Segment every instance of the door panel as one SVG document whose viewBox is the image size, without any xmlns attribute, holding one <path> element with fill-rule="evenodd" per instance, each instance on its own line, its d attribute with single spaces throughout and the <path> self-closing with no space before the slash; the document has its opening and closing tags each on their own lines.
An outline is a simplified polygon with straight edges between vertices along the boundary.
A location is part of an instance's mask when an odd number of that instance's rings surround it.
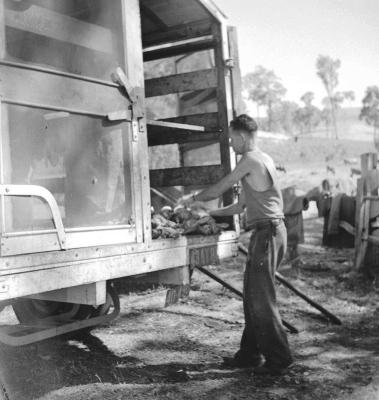
<svg viewBox="0 0 379 400">
<path fill-rule="evenodd" d="M 124 57 L 122 34 L 122 0 L 96 0 L 92 1 L 78 0 L 3 0 L 5 5 L 6 58 L 9 60 L 36 64 L 55 68 L 62 71 L 97 78 L 109 80 L 111 72 L 118 66 L 122 66 Z"/>
<path fill-rule="evenodd" d="M 126 11 L 125 0 L 0 0 L 0 26 L 5 27 L 5 40 L 0 45 L 1 106 L 0 182 L 2 186 L 1 217 L 2 255 L 9 255 L 142 241 L 142 227 L 134 222 L 142 219 L 142 212 L 139 204 L 137 166 L 138 147 L 132 140 L 132 128 L 130 102 L 118 85 L 111 81 L 111 75 L 118 66 L 128 72 L 125 60 L 126 31 L 123 21 Z M 47 189 L 53 196 L 54 208 L 43 199 L 26 195 L 28 187 Z M 110 122 L 106 116 L 113 111 L 125 111 L 125 120 Z M 7 190 L 6 185 L 20 185 L 17 190 L 26 190 L 23 194 L 11 195 Z M 52 219 L 52 207 L 59 214 L 64 228 L 57 228 L 57 219 Z"/>
</svg>

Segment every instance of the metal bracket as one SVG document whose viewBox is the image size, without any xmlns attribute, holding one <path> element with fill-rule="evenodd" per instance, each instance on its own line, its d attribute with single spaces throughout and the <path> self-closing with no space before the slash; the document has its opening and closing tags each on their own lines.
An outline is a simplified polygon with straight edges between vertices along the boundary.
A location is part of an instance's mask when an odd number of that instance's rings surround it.
<svg viewBox="0 0 379 400">
<path fill-rule="evenodd" d="M 234 58 L 229 58 L 225 60 L 225 65 L 226 67 L 231 69 L 235 68 L 236 64 Z"/>
<path fill-rule="evenodd" d="M 0 184 L 0 196 L 28 197 L 35 197 L 43 199 L 48 205 L 52 214 L 53 220 L 55 227 L 59 243 L 62 250 L 66 249 L 66 235 L 61 215 L 59 209 L 58 205 L 52 193 L 45 188 L 41 186 L 33 185 L 10 185 Z"/>
<path fill-rule="evenodd" d="M 126 95 L 131 104 L 130 109 L 130 117 L 128 111 L 118 111 L 108 114 L 108 119 L 112 121 L 119 120 L 126 120 L 132 122 L 132 131 L 133 141 L 137 141 L 139 132 L 143 131 L 143 125 L 138 121 L 145 117 L 145 111 L 142 105 L 141 99 L 143 95 L 142 88 L 137 88 L 132 86 L 123 70 L 119 66 L 112 75 L 113 80 L 125 89 Z"/>
</svg>

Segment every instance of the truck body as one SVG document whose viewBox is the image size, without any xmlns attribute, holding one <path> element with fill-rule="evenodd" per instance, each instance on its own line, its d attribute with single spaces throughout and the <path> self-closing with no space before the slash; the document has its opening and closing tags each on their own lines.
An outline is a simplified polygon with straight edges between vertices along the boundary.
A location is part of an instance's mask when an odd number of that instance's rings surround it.
<svg viewBox="0 0 379 400">
<path fill-rule="evenodd" d="M 199 263 L 206 264 L 234 255 L 238 236 L 238 220 L 229 221 L 230 229 L 215 236 L 182 236 L 176 239 L 152 239 L 151 224 L 152 199 L 175 202 L 172 193 L 185 193 L 215 183 L 233 168 L 236 159 L 230 149 L 227 131 L 230 119 L 241 110 L 241 89 L 235 29 L 227 26 L 225 17 L 210 0 L 97 0 L 90 3 L 84 0 L 0 0 L 0 197 L 1 203 L 0 306 L 13 305 L 21 325 L 0 329 L 0 340 L 11 345 L 25 344 L 100 322 L 111 314 L 105 304 L 118 301 L 107 295 L 107 282 L 120 278 L 185 267 Z M 221 204 L 228 205 L 237 199 L 232 190 L 224 194 Z M 152 162 L 156 154 L 167 154 L 167 160 Z M 25 327 L 32 322 L 41 327 L 35 330 Z M 60 320 L 52 331 L 52 320 Z"/>
</svg>

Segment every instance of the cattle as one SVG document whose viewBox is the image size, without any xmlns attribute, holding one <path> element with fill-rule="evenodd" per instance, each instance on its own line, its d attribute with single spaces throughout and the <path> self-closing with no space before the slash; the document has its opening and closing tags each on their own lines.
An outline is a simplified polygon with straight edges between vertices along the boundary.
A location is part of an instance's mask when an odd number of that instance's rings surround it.
<svg viewBox="0 0 379 400">
<path fill-rule="evenodd" d="M 334 176 L 336 173 L 335 168 L 329 165 L 326 165 L 326 172 L 329 173 L 333 174 Z"/>
<path fill-rule="evenodd" d="M 358 161 L 356 161 L 358 160 L 354 158 L 352 159 L 344 159 L 343 161 L 344 165 L 348 166 L 352 165 L 356 165 Z"/>
<path fill-rule="evenodd" d="M 286 169 L 284 165 L 278 164 L 280 165 L 276 165 L 276 170 L 279 171 L 284 172 L 285 174 L 287 173 Z"/>
<path fill-rule="evenodd" d="M 360 176 L 361 174 L 361 170 L 356 168 L 351 168 L 351 173 L 350 175 L 352 179 L 354 176 L 355 175 Z"/>
</svg>

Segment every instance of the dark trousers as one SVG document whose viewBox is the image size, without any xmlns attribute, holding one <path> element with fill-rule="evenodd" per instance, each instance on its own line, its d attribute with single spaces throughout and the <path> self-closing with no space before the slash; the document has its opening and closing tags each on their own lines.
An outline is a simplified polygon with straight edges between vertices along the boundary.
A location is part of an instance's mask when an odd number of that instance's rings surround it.
<svg viewBox="0 0 379 400">
<path fill-rule="evenodd" d="M 287 240 L 286 229 L 283 220 L 274 220 L 265 222 L 253 227 L 249 247 L 249 251 L 244 278 L 244 301 L 245 327 L 242 338 L 239 355 L 247 359 L 264 356 L 268 365 L 275 367 L 285 367 L 292 363 L 292 359 L 285 330 L 282 324 L 277 305 L 275 287 L 275 273 L 286 252 Z"/>
</svg>

